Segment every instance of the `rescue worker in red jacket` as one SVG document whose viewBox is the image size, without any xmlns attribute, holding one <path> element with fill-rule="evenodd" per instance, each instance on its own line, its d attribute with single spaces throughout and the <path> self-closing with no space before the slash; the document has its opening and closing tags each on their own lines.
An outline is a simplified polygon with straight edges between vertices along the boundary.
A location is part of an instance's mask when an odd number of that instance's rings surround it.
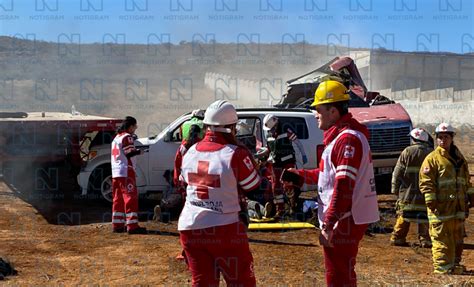
<svg viewBox="0 0 474 287">
<path fill-rule="evenodd" d="M 192 113 L 192 118 L 184 123 L 181 128 L 182 141 L 177 151 L 175 156 L 174 169 L 173 182 L 175 187 L 181 192 L 185 195 L 185 186 L 183 186 L 181 179 L 180 180 L 182 160 L 185 154 L 190 147 L 201 140 L 204 134 L 203 125 L 202 121 L 204 117 L 204 110 L 194 110 Z"/>
<path fill-rule="evenodd" d="M 318 215 L 321 229 L 320 242 L 323 247 L 326 272 L 326 281 L 328 286 L 356 286 L 357 282 L 354 268 L 359 244 L 369 224 L 379 220 L 379 216 L 370 148 L 367 140 L 369 133 L 367 128 L 352 117 L 348 110 L 348 103 L 350 99 L 349 91 L 341 82 L 331 80 L 320 83 L 315 93 L 315 98 L 312 107 L 318 120 L 319 128 L 325 131 L 323 142 L 325 146 L 318 169 L 311 170 L 288 170 L 303 176 L 306 183 L 318 185 Z M 283 185 L 292 185 L 288 181 Z"/>
<path fill-rule="evenodd" d="M 284 207 L 285 205 L 284 200 L 285 192 L 289 200 L 290 206 L 290 215 L 296 211 L 296 202 L 300 192 L 297 187 L 284 190 L 281 184 L 280 179 L 283 169 L 296 168 L 296 156 L 293 144 L 298 148 L 302 156 L 303 164 L 307 164 L 307 157 L 303 147 L 296 134 L 290 127 L 282 125 L 277 117 L 272 114 L 267 114 L 263 120 L 263 128 L 267 133 L 267 144 L 269 148 L 270 154 L 268 161 L 272 164 L 272 170 L 273 174 L 272 179 L 272 189 L 274 197 L 274 201 L 276 208 L 276 213 L 275 218 L 281 218 L 285 213 Z"/>
<path fill-rule="evenodd" d="M 181 244 L 185 252 L 192 275 L 192 286 L 218 286 L 221 271 L 228 286 L 255 286 L 256 282 L 253 270 L 253 258 L 249 248 L 245 225 L 239 219 L 239 213 L 241 209 L 238 191 L 247 193 L 259 187 L 260 179 L 250 153 L 248 149 L 237 144 L 236 133 L 237 114 L 233 104 L 220 100 L 213 103 L 207 108 L 203 122 L 207 127 L 204 139 L 192 146 L 184 156 L 181 171 L 181 176 L 187 185 L 186 192 L 186 201 L 178 222 Z"/>
<path fill-rule="evenodd" d="M 130 234 L 147 234 L 146 228 L 140 227 L 138 223 L 138 193 L 136 185 L 135 163 L 133 157 L 142 153 L 144 151 L 135 148 L 133 135 L 138 126 L 135 118 L 127 116 L 123 122 L 112 142 L 111 149 L 112 183 L 113 200 L 112 209 L 112 218 L 113 232 L 117 233 L 121 233 L 126 231 Z"/>
</svg>

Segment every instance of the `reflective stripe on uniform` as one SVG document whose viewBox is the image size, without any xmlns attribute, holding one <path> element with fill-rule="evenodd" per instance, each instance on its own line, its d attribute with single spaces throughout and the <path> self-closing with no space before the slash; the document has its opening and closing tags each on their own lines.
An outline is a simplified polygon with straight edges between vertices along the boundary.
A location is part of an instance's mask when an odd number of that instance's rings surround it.
<svg viewBox="0 0 474 287">
<path fill-rule="evenodd" d="M 125 220 L 123 219 L 114 219 L 113 218 L 112 223 L 125 223 Z"/>
<path fill-rule="evenodd" d="M 256 170 L 254 169 L 252 173 L 245 179 L 239 182 L 240 185 L 246 185 L 254 178 L 256 174 Z"/>
<path fill-rule="evenodd" d="M 418 166 L 414 167 L 416 166 L 409 166 L 406 168 L 406 172 L 409 173 L 418 174 L 420 170 L 420 167 Z"/>
<path fill-rule="evenodd" d="M 138 217 L 138 214 L 135 212 L 129 212 L 131 213 L 127 213 L 126 216 L 129 217 Z"/>
<path fill-rule="evenodd" d="M 436 193 L 426 193 L 424 194 L 425 200 L 426 201 L 428 201 L 426 202 L 437 200 L 437 197 Z"/>
<path fill-rule="evenodd" d="M 130 224 L 138 223 L 138 220 L 137 219 L 133 219 L 131 220 L 127 220 L 126 223 L 127 225 Z"/>
<path fill-rule="evenodd" d="M 255 169 L 247 178 L 240 182 L 241 188 L 245 190 L 250 190 L 254 188 L 257 183 L 258 185 L 259 180 L 259 176 L 256 171 Z"/>
<path fill-rule="evenodd" d="M 275 195 L 274 198 L 274 202 L 277 203 L 284 203 L 284 196 L 282 195 Z"/>
<path fill-rule="evenodd" d="M 336 172 L 335 176 L 337 180 L 338 177 L 342 177 L 346 176 L 354 180 L 354 181 L 356 180 L 356 176 L 352 173 L 348 171 L 338 171 L 340 172 Z"/>
<path fill-rule="evenodd" d="M 429 220 L 425 219 L 406 218 L 404 216 L 403 221 L 413 223 L 429 223 Z"/>
<path fill-rule="evenodd" d="M 357 175 L 358 171 L 359 170 L 351 166 L 345 165 L 339 165 L 336 169 L 336 171 L 347 170 L 353 173 L 355 174 L 353 175 Z"/>
<path fill-rule="evenodd" d="M 259 180 L 259 176 L 257 175 L 255 175 L 255 177 L 253 181 L 252 181 L 248 184 L 244 186 L 240 186 L 242 187 L 242 189 L 246 190 L 250 190 L 254 188 L 258 184 Z"/>
<path fill-rule="evenodd" d="M 437 223 L 447 221 L 451 219 L 465 219 L 465 212 L 461 211 L 453 215 L 439 216 L 438 216 L 434 214 L 430 214 L 428 215 L 428 219 L 430 223 Z"/>
<path fill-rule="evenodd" d="M 293 157 L 293 155 L 291 154 L 289 155 L 283 157 L 282 156 L 280 160 L 283 162 L 289 159 L 292 159 Z"/>
<path fill-rule="evenodd" d="M 283 133 L 283 134 L 278 135 L 276 139 L 278 140 L 284 138 L 288 137 L 287 133 Z"/>
<path fill-rule="evenodd" d="M 426 205 L 418 204 L 410 204 L 398 203 L 401 209 L 405 210 L 422 211 L 426 211 L 427 209 Z"/>
<path fill-rule="evenodd" d="M 124 217 L 125 215 L 125 213 L 121 212 L 114 212 L 113 211 L 112 216 L 116 217 L 114 216 L 119 216 Z"/>
</svg>

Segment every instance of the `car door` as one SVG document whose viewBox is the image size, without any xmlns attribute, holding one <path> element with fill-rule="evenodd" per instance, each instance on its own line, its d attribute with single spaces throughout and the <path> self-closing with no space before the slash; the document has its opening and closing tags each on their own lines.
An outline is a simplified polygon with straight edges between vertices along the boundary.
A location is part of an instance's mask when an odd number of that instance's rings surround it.
<svg viewBox="0 0 474 287">
<path fill-rule="evenodd" d="M 237 131 L 236 135 L 239 142 L 243 144 L 254 154 L 258 151 L 257 150 L 263 146 L 262 130 L 261 119 L 256 115 L 239 115 L 239 120 L 236 127 Z"/>
<path fill-rule="evenodd" d="M 181 140 L 180 126 L 186 121 L 190 119 L 190 115 L 188 115 L 180 118 L 165 129 L 156 140 L 153 144 L 150 144 L 149 156 L 148 178 L 149 176 L 149 190 L 165 190 L 169 188 L 170 184 L 169 180 L 172 180 L 172 174 L 174 166 L 175 155 L 181 143 L 182 139 Z"/>
</svg>

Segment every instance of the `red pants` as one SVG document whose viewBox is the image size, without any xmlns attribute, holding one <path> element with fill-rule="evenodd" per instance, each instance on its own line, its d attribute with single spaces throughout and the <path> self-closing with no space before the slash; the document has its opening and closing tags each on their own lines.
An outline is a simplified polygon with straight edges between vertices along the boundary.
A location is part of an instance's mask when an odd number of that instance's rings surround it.
<svg viewBox="0 0 474 287">
<path fill-rule="evenodd" d="M 211 227 L 204 229 L 180 231 L 180 240 L 188 261 L 188 266 L 192 273 L 192 286 L 219 286 L 220 272 L 224 276 L 227 286 L 256 286 L 256 281 L 253 269 L 253 258 L 249 248 L 248 239 L 244 225 L 240 222 L 222 226 Z"/>
<path fill-rule="evenodd" d="M 333 232 L 333 236 L 332 240 L 334 247 L 323 247 L 324 253 L 327 286 L 333 287 L 346 286 L 357 286 L 357 280 L 355 270 L 356 258 L 358 251 L 359 242 L 363 237 L 368 226 L 367 224 L 360 225 L 356 225 L 353 220 L 352 216 L 339 221 L 337 228 Z"/>
<path fill-rule="evenodd" d="M 113 201 L 112 208 L 112 224 L 114 229 L 121 228 L 126 224 L 128 230 L 132 230 L 139 227 L 138 222 L 138 192 L 136 187 L 136 183 L 135 176 L 125 177 L 113 178 L 112 181 Z"/>
<path fill-rule="evenodd" d="M 295 164 L 291 163 L 289 164 L 285 164 L 282 166 L 273 166 L 272 188 L 274 197 L 275 205 L 276 205 L 277 211 L 283 211 L 284 209 L 284 192 L 282 184 L 280 180 L 281 176 L 282 173 L 284 169 L 295 168 Z"/>
</svg>

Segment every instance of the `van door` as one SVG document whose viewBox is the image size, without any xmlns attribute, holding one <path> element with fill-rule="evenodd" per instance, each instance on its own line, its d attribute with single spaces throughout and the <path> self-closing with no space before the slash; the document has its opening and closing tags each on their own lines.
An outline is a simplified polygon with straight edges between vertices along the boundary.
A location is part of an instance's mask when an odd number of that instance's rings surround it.
<svg viewBox="0 0 474 287">
<path fill-rule="evenodd" d="M 304 151 L 304 152 L 308 158 L 309 162 L 305 165 L 303 165 L 302 157 L 302 153 L 296 143 L 293 143 L 293 149 L 295 150 L 295 154 L 297 162 L 297 168 L 308 168 L 308 166 L 313 166 L 310 156 L 311 150 L 308 148 L 311 146 L 310 142 L 309 131 L 307 123 L 304 116 L 281 116 L 277 115 L 280 123 L 284 129 L 288 128 L 292 130 L 296 135 L 298 139 L 301 144 L 300 146 Z"/>
<path fill-rule="evenodd" d="M 237 124 L 237 138 L 239 142 L 243 144 L 250 150 L 253 155 L 264 145 L 262 135 L 262 127 L 260 118 L 257 116 L 250 116 L 246 115 L 244 116 L 239 116 L 239 120 Z"/>
<path fill-rule="evenodd" d="M 155 143 L 150 145 L 149 154 L 150 155 L 148 173 L 150 187 L 151 186 L 151 190 L 167 190 L 172 186 L 170 186 L 172 179 L 175 156 L 182 140 L 180 130 L 180 126 L 191 117 L 183 117 L 179 122 L 169 127 L 163 137 L 159 138 Z"/>
</svg>

